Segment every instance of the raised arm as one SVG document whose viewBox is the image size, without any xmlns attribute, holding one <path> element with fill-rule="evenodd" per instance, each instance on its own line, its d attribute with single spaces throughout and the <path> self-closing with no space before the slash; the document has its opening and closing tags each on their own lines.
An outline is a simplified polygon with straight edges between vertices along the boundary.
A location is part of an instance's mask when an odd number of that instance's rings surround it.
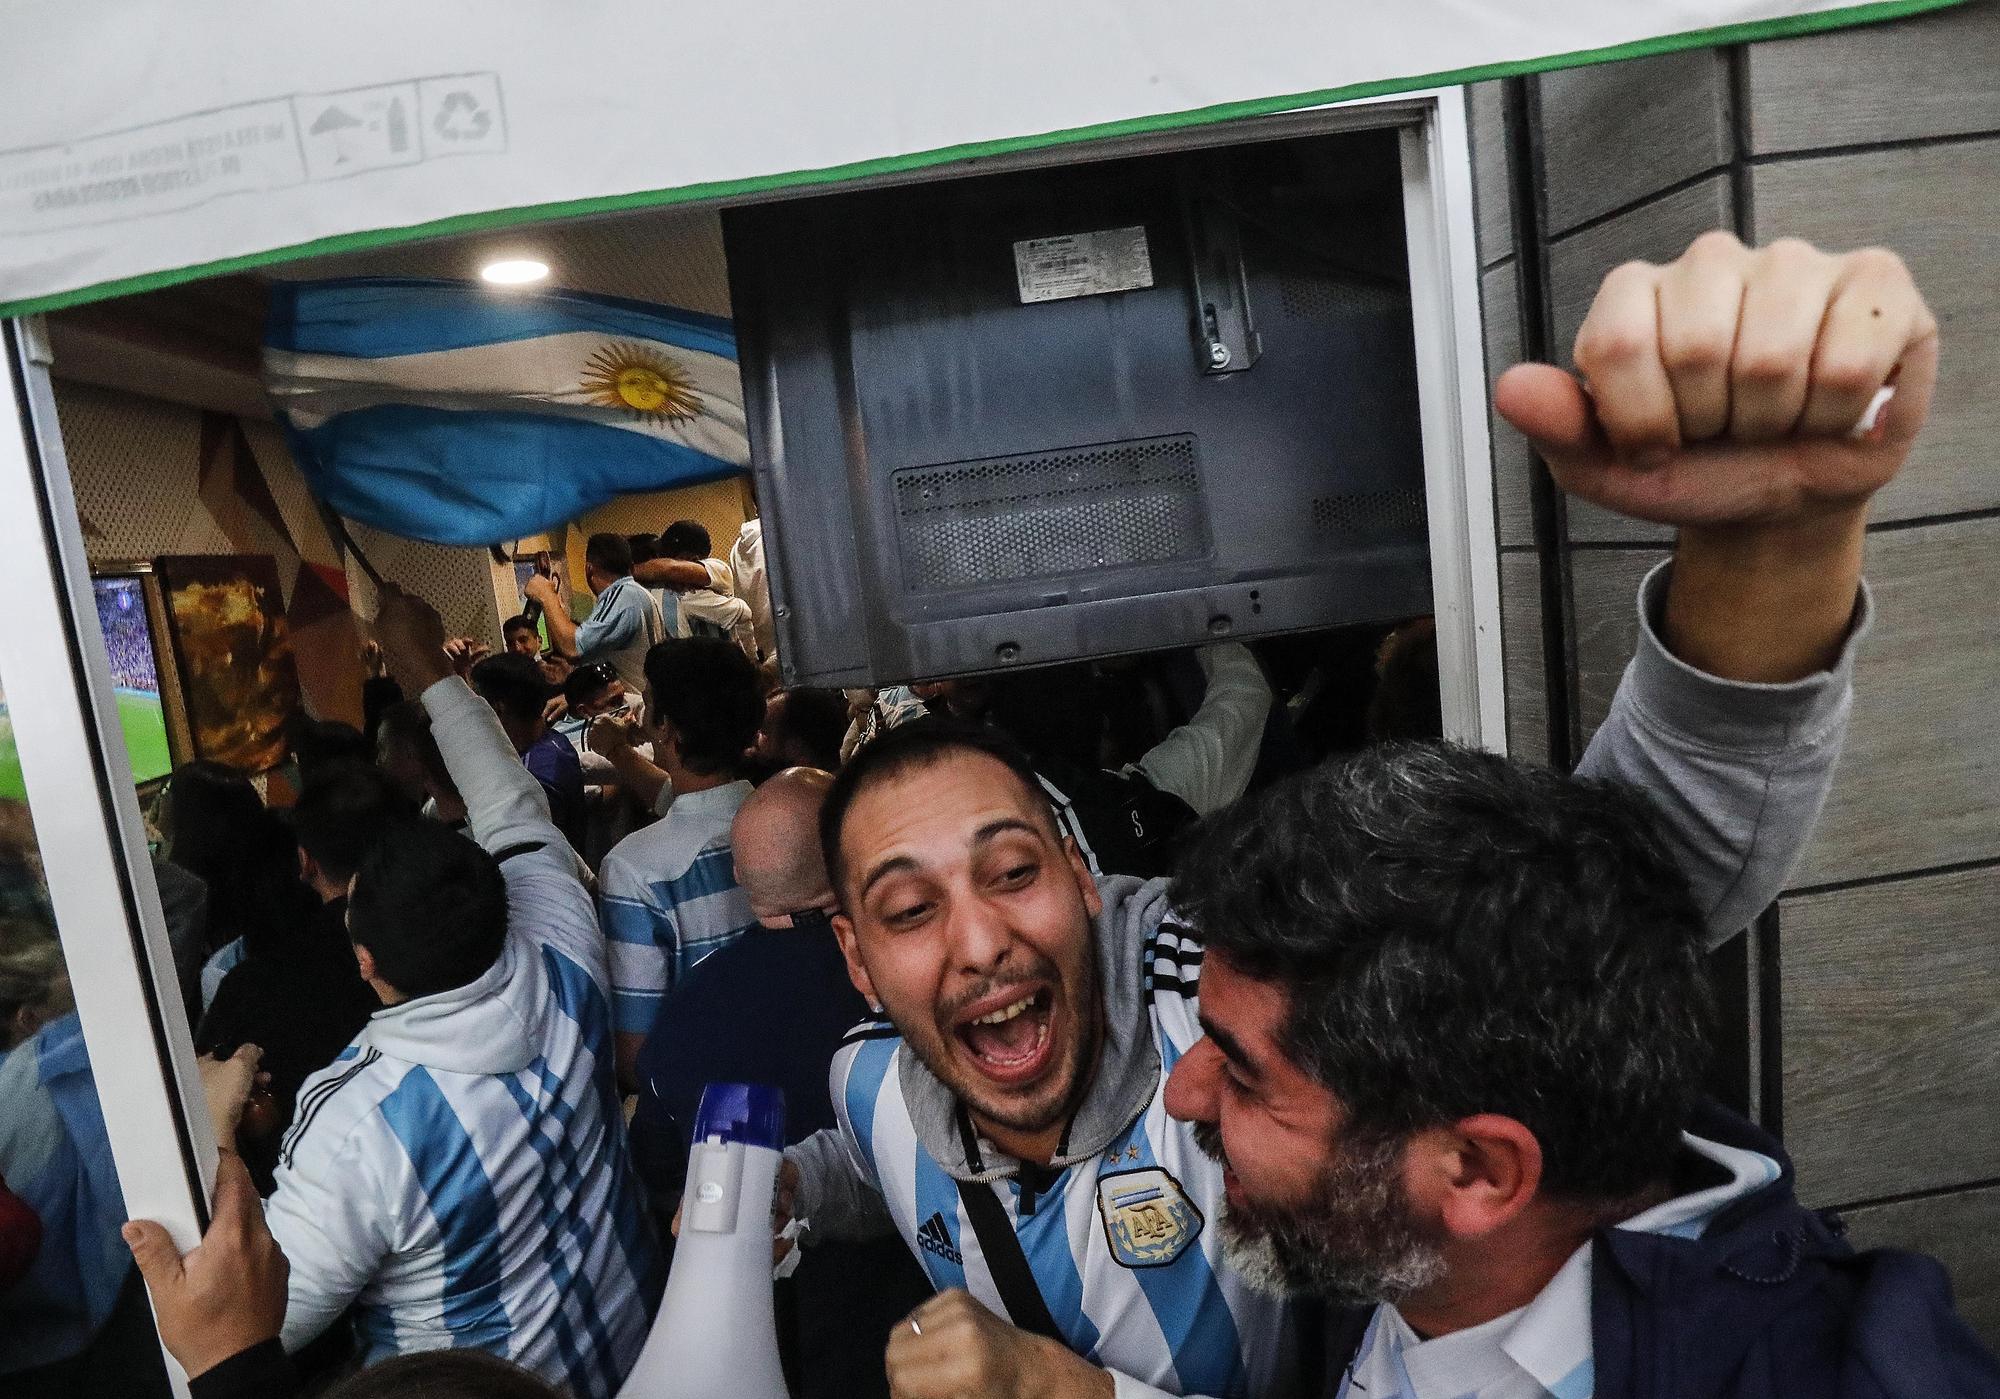
<svg viewBox="0 0 2000 1399">
<path fill-rule="evenodd" d="M 1255 658 L 1241 642 L 1206 646 L 1195 653 L 1207 681 L 1202 702 L 1189 722 L 1176 728 L 1134 764 L 1156 788 L 1179 797 L 1198 815 L 1208 815 L 1244 794 L 1253 775 L 1271 703 L 1271 691 Z"/>
<path fill-rule="evenodd" d="M 1848 716 L 1853 651 L 1870 613 L 1860 573 L 1868 501 L 1901 467 L 1927 414 L 1937 372 L 1937 325 L 1899 258 L 1878 248 L 1835 257 L 1792 239 L 1753 251 L 1726 233 L 1709 233 L 1669 267 L 1630 263 L 1608 275 L 1575 344 L 1580 380 L 1549 365 L 1516 366 L 1497 385 L 1496 408 L 1532 439 L 1565 491 L 1629 516 L 1679 527 L 1675 558 L 1642 588 L 1640 649 L 1580 770 L 1646 785 L 1657 801 L 1719 941 L 1736 932 L 1778 893 L 1803 849 L 1828 789 Z M 1885 410 L 1863 426 L 1885 385 L 1894 386 Z"/>
<path fill-rule="evenodd" d="M 706 566 L 700 561 L 661 558 L 635 563 L 631 575 L 646 587 L 683 591 L 710 588 L 713 580 Z"/>
<path fill-rule="evenodd" d="M 538 844 L 567 857 L 568 845 L 550 818 L 547 799 L 537 779 L 523 766 L 490 707 L 454 675 L 446 655 L 444 629 L 436 612 L 419 599 L 398 590 L 385 590 L 375 627 L 391 666 L 418 693 L 432 720 L 432 731 L 446 766 L 466 806 L 472 834 L 492 854 Z"/>
<path fill-rule="evenodd" d="M 526 597 L 541 604 L 551 646 L 556 653 L 574 659 L 578 656 L 577 626 L 570 614 L 566 596 L 553 579 L 537 573 L 527 581 L 524 592 Z"/>
</svg>

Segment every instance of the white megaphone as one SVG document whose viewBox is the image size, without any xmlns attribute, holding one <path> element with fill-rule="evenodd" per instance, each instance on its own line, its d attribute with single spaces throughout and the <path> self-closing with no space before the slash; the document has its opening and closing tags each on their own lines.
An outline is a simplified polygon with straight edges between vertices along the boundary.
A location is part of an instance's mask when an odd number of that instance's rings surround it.
<svg viewBox="0 0 2000 1399">
<path fill-rule="evenodd" d="M 619 1399 L 790 1399 L 779 1360 L 773 1302 L 772 1206 L 784 1139 L 784 1104 L 782 1091 L 763 1085 L 712 1083 L 705 1088 L 698 1108 L 674 1257 L 665 1297 L 645 1346 L 619 1393 Z"/>
</svg>

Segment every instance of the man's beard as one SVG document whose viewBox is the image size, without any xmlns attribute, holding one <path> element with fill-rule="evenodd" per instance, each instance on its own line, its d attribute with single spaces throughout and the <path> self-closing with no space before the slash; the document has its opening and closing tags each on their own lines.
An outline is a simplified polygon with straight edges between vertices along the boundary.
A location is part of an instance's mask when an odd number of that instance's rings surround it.
<svg viewBox="0 0 2000 1399">
<path fill-rule="evenodd" d="M 1272 1296 L 1311 1295 L 1343 1306 L 1396 1302 L 1437 1280 L 1444 1272 L 1443 1252 L 1408 1204 L 1400 1174 L 1402 1138 L 1372 1137 L 1343 1143 L 1321 1172 L 1305 1202 L 1294 1206 L 1252 1204 L 1238 1210 L 1224 1200 L 1218 1212 L 1227 1263 L 1253 1287 Z M 1196 1123 L 1192 1129 L 1199 1148 L 1218 1161 L 1225 1161 L 1219 1129 L 1210 1123 Z"/>
</svg>

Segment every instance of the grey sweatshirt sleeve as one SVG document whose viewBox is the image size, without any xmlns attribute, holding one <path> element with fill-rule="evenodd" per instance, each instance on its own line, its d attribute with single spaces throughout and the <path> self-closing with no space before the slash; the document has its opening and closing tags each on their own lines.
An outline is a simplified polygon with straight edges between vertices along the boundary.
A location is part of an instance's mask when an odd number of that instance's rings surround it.
<svg viewBox="0 0 2000 1399">
<path fill-rule="evenodd" d="M 1872 597 L 1864 583 L 1843 651 L 1830 669 L 1786 685 L 1733 682 L 1709 676 L 1672 656 L 1656 630 L 1671 563 L 1655 568 L 1640 585 L 1640 640 L 1605 719 L 1577 768 L 1579 775 L 1633 784 L 1648 793 L 1663 818 L 1669 840 L 1707 919 L 1710 946 L 1719 945 L 1751 922 L 1780 892 L 1804 850 L 1829 789 L 1849 720 L 1855 652 L 1873 617 Z"/>
<path fill-rule="evenodd" d="M 785 1150 L 785 1158 L 799 1168 L 800 1178 L 793 1211 L 795 1217 L 807 1220 L 810 1226 L 804 1237 L 809 1245 L 817 1241 L 878 1239 L 896 1233 L 895 1225 L 880 1191 L 857 1163 L 839 1128 L 824 1129 Z"/>
</svg>

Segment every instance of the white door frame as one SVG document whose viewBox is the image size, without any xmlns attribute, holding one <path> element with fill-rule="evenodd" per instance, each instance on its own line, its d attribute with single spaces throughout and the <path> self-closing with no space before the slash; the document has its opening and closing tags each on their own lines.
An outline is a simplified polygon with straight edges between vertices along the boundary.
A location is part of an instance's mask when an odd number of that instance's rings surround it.
<svg viewBox="0 0 2000 1399">
<path fill-rule="evenodd" d="M 30 813 L 128 1217 L 158 1220 L 184 1250 L 195 1245 L 205 1225 L 217 1158 L 123 737 L 47 371 L 46 344 L 32 320 L 0 322 L 0 489 L 0 596 L 8 600 L 0 628 L 0 677 L 20 756 Z M 184 1394 L 180 1371 L 168 1357 L 169 1373 Z"/>
<path fill-rule="evenodd" d="M 12 386 L 0 399 L 0 592 L 10 603 L 0 631 L 0 680 L 14 724 L 37 838 L 129 1213 L 162 1222 L 185 1250 L 206 1225 L 216 1148 L 195 1070 L 130 765 L 124 748 L 39 327 L 33 320 L 1 323 Z M 1445 733 L 1455 740 L 1503 752 L 1506 744 L 1498 574 L 1466 103 L 1461 88 L 1445 89 L 954 165 L 872 183 L 949 179 L 977 171 L 1076 163 L 1126 155 L 1385 126 L 1399 128 Z"/>
</svg>

